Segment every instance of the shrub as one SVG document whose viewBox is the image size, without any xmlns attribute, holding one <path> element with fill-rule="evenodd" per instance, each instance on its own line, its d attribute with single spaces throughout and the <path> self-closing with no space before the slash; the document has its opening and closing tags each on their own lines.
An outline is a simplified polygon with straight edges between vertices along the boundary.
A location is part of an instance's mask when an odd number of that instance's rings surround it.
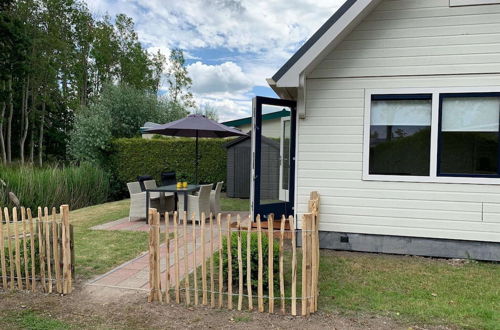
<svg viewBox="0 0 500 330">
<path fill-rule="evenodd" d="M 16 257 L 15 250 L 15 243 L 13 239 L 11 241 L 11 248 L 13 260 L 11 262 L 8 248 L 7 241 L 5 241 L 5 245 L 4 250 L 5 256 L 6 268 L 9 272 L 12 263 L 13 270 L 16 270 L 15 255 Z M 39 272 L 40 267 L 39 246 L 38 236 L 35 236 L 34 240 L 35 260 L 34 258 L 36 272 Z M 24 250 L 24 246 L 21 237 L 20 239 L 20 244 L 19 251 L 20 259 L 19 257 L 20 263 L 20 267 L 23 278 L 25 273 Z M 32 266 L 33 261 L 31 257 L 31 245 L 29 238 L 27 238 L 26 252 L 28 257 L 28 265 L 27 263 L 29 273 L 31 274 Z"/>
<path fill-rule="evenodd" d="M 6 183 L 6 187 L 0 187 L 0 206 L 5 207 L 10 207 L 14 206 L 7 195 L 10 190 L 19 198 L 21 205 L 27 208 L 35 209 L 39 206 L 46 207 L 58 207 L 63 204 L 69 204 L 71 209 L 75 209 L 102 203 L 107 200 L 109 187 L 109 175 L 104 171 L 98 167 L 87 164 L 82 164 L 81 166 L 61 167 L 56 166 L 40 168 L 30 166 L 12 167 L 0 167 L 0 178 Z"/>
<path fill-rule="evenodd" d="M 252 288 L 257 290 L 258 282 L 258 234 L 254 232 L 251 235 L 251 242 L 250 246 L 251 252 L 251 270 Z M 231 239 L 232 270 L 233 278 L 233 284 L 237 284 L 237 280 L 239 276 L 238 255 L 238 233 L 233 231 Z M 263 231 L 262 236 L 263 272 L 263 286 L 264 290 L 268 290 L 268 251 L 269 241 L 267 235 Z M 278 289 L 279 281 L 279 247 L 278 242 L 274 239 L 273 252 L 273 261 L 274 287 Z M 241 232 L 242 239 L 243 278 L 246 284 L 247 268 L 247 232 Z M 227 237 L 223 237 L 223 247 L 222 251 L 223 267 L 223 275 L 226 282 L 227 278 L 228 266 L 227 241 Z M 214 255 L 215 266 L 219 264 L 219 254 L 217 251 Z"/>
<path fill-rule="evenodd" d="M 138 175 L 150 175 L 159 181 L 161 171 L 175 171 L 178 179 L 184 179 L 190 182 L 194 182 L 195 176 L 195 139 L 189 138 L 161 138 L 145 139 L 141 138 L 119 139 L 113 141 L 113 145 L 110 164 L 111 169 L 123 192 L 126 192 L 126 182 L 135 181 Z M 199 139 L 199 146 L 200 159 L 199 164 L 199 182 L 204 183 L 213 183 L 226 180 L 226 166 L 227 156 L 224 144 L 229 141 L 225 139 Z"/>
</svg>

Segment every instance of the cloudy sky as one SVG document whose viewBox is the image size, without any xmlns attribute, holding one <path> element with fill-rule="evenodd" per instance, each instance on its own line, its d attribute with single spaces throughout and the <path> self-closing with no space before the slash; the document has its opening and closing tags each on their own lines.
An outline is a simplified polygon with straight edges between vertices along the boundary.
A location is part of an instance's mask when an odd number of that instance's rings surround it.
<svg viewBox="0 0 500 330">
<path fill-rule="evenodd" d="M 188 65 L 188 70 L 193 82 L 192 90 L 199 105 L 207 104 L 217 109 L 221 121 L 229 120 L 251 115 L 251 97 L 258 95 L 275 97 L 274 93 L 267 85 L 265 79 L 271 77 L 286 61 L 340 6 L 345 0 L 146 0 L 86 0 L 90 11 L 97 17 L 107 13 L 113 16 L 119 13 L 124 13 L 133 18 L 140 40 L 147 49 L 153 52 L 159 49 L 167 56 L 171 48 L 178 47 L 184 50 Z"/>
</svg>

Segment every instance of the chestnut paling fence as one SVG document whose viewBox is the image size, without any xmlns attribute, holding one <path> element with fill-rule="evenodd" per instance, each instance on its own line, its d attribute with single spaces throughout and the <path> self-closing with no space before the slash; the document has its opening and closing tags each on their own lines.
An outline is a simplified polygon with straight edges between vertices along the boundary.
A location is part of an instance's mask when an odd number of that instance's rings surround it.
<svg viewBox="0 0 500 330">
<path fill-rule="evenodd" d="M 43 210 L 40 206 L 37 211 L 37 217 L 33 216 L 31 210 L 23 207 L 10 210 L 8 208 L 0 209 L 0 285 L 5 290 L 14 289 L 66 294 L 71 292 L 73 286 L 74 266 L 73 229 L 69 222 L 69 205 L 61 205 L 59 215 L 53 207 L 50 214 L 47 206 Z"/>
<path fill-rule="evenodd" d="M 219 308 L 256 310 L 263 312 L 278 313 L 305 316 L 317 311 L 318 305 L 319 244 L 318 233 L 318 220 L 319 196 L 317 192 L 312 192 L 309 202 L 309 212 L 301 216 L 301 230 L 296 230 L 296 222 L 293 216 L 276 221 L 271 214 L 265 224 L 258 215 L 253 227 L 248 218 L 244 223 L 238 215 L 235 222 L 231 222 L 231 214 L 223 218 L 220 213 L 214 218 L 211 214 L 207 220 L 195 223 L 192 216 L 192 225 L 188 227 L 188 215 L 184 212 L 180 218 L 177 213 L 173 213 L 173 229 L 166 225 L 163 233 L 160 228 L 160 214 L 154 209 L 150 209 L 149 216 L 150 229 L 149 234 L 149 280 L 150 286 L 149 301 L 172 302 L 197 305 L 201 304 Z M 253 242 L 258 245 L 256 254 Z M 169 214 L 165 212 L 165 219 L 169 219 Z M 166 270 L 162 272 L 161 267 L 162 263 Z M 161 244 L 163 234 L 165 243 Z"/>
</svg>

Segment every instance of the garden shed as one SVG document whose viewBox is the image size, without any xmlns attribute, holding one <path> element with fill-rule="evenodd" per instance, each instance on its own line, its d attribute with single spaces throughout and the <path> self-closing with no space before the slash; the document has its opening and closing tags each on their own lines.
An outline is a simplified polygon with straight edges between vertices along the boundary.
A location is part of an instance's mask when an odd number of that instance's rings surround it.
<svg viewBox="0 0 500 330">
<path fill-rule="evenodd" d="M 233 198 L 250 198 L 251 170 L 251 135 L 238 138 L 226 144 L 227 152 L 227 196 Z M 278 199 L 280 147 L 279 142 L 274 139 L 262 137 L 262 178 L 261 195 L 263 199 L 272 200 Z"/>
</svg>

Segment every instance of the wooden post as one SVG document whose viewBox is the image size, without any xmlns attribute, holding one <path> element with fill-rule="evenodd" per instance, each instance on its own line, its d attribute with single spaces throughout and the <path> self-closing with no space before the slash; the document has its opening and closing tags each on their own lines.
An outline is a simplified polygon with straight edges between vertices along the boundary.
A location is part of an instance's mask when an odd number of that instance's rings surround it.
<svg viewBox="0 0 500 330">
<path fill-rule="evenodd" d="M 22 223 L 23 251 L 24 268 L 25 286 L 28 291 L 31 287 L 30 276 L 29 266 L 28 268 L 29 263 L 29 259 L 27 246 L 27 234 L 26 217 L 25 208 L 21 206 L 21 221 Z"/>
<path fill-rule="evenodd" d="M 221 308 L 223 304 L 223 297 L 222 293 L 223 289 L 223 267 L 222 248 L 223 250 L 222 233 L 221 215 L 220 212 L 217 216 L 218 229 L 219 233 L 219 277 L 218 284 L 219 292 L 218 303 L 218 307 Z"/>
<path fill-rule="evenodd" d="M 270 214 L 268 217 L 268 278 L 269 300 L 269 313 L 274 313 L 274 268 L 273 270 L 274 262 L 273 258 L 274 246 L 274 230 L 273 225 L 274 215 Z"/>
<path fill-rule="evenodd" d="M 285 293 L 284 282 L 283 255 L 284 235 L 284 231 L 286 219 L 284 215 L 283 214 L 281 221 L 280 231 L 279 252 L 279 273 L 280 289 L 281 309 L 281 313 L 285 315 Z"/>
<path fill-rule="evenodd" d="M 313 224 L 313 229 L 312 233 L 313 237 L 313 257 L 312 255 L 313 261 L 312 269 L 313 281 L 312 285 L 313 291 L 313 312 L 317 311 L 318 298 L 319 294 L 318 284 L 319 270 L 319 232 L 318 234 L 319 226 L 319 214 L 320 196 L 317 191 L 310 192 L 310 199 L 308 205 L 310 214 L 311 212 L 313 216 L 312 222 Z"/>
<path fill-rule="evenodd" d="M 307 315 L 308 308 L 307 307 L 307 285 L 308 281 L 307 276 L 307 248 L 308 250 L 307 241 L 307 237 L 308 223 L 305 215 L 303 215 L 301 223 L 302 235 L 302 297 L 301 302 L 302 314 L 303 316 Z"/>
<path fill-rule="evenodd" d="M 231 249 L 232 249 L 231 245 L 232 239 L 231 220 L 231 216 L 229 213 L 227 216 L 227 244 L 228 266 L 228 309 L 233 309 L 232 300 L 232 253 Z"/>
<path fill-rule="evenodd" d="M 316 231 L 316 217 L 313 213 L 311 216 L 311 233 L 310 231 L 311 240 L 311 245 L 311 291 L 310 313 L 314 313 L 316 304 L 317 292 L 317 285 L 316 287 L 317 279 L 317 266 L 318 268 L 317 261 L 317 256 L 318 250 L 317 252 Z"/>
<path fill-rule="evenodd" d="M 62 221 L 62 237 L 63 259 L 63 293 L 66 294 L 71 293 L 72 289 L 72 278 L 71 255 L 71 251 L 69 214 L 69 205 L 61 205 Z"/>
<path fill-rule="evenodd" d="M 165 259 L 166 263 L 165 282 L 165 297 L 166 303 L 170 303 L 170 248 L 169 227 L 169 213 L 165 212 L 164 216 L 165 222 L 165 243 L 166 255 Z"/>
<path fill-rule="evenodd" d="M 293 316 L 297 316 L 296 292 L 297 270 L 296 244 L 296 235 L 294 222 L 294 218 L 290 215 L 288 219 L 291 233 L 292 255 L 292 272 L 291 303 L 291 312 Z"/>
<path fill-rule="evenodd" d="M 258 311 L 260 312 L 264 312 L 263 293 L 263 262 L 262 239 L 262 231 L 260 215 L 257 215 L 257 224 L 258 246 L 258 300 Z"/>
<path fill-rule="evenodd" d="M 41 207 L 38 207 L 37 222 L 38 237 L 39 245 L 39 263 L 41 278 L 41 284 L 44 291 L 47 291 L 46 283 L 45 278 L 46 280 L 45 273 L 45 262 L 46 264 L 45 255 L 45 244 L 43 232 L 43 215 Z"/>
<path fill-rule="evenodd" d="M 154 237 L 155 235 L 154 241 L 155 245 L 154 247 L 155 255 L 154 253 L 155 271 L 155 292 L 156 298 L 159 302 L 163 302 L 161 288 L 161 280 L 160 257 L 160 213 L 155 210 L 154 215 L 154 222 L 155 220 L 154 229 Z"/>
<path fill-rule="evenodd" d="M 48 292 L 52 294 L 52 282 L 51 261 L 51 246 L 50 233 L 49 212 L 47 207 L 45 207 L 44 210 L 44 230 L 46 246 L 46 260 L 47 264 L 48 286 Z"/>
<path fill-rule="evenodd" d="M 185 269 L 184 276 L 185 298 L 185 302 L 188 306 L 190 303 L 189 282 L 189 278 L 188 251 L 188 247 L 187 226 L 187 211 L 184 211 L 183 222 L 184 249 L 183 247 L 184 255 L 184 263 Z"/>
<path fill-rule="evenodd" d="M 147 223 L 149 224 L 149 285 L 150 291 L 148 297 L 148 302 L 153 302 L 156 298 L 156 291 L 155 293 L 156 285 L 156 277 L 155 252 L 155 223 L 156 219 L 155 214 L 156 209 L 148 208 L 148 219 Z"/>
<path fill-rule="evenodd" d="M 198 299 L 199 295 L 198 288 L 197 267 L 196 248 L 196 236 L 197 238 L 196 231 L 196 224 L 195 213 L 192 213 L 192 232 L 193 238 L 192 242 L 193 246 L 193 270 L 194 280 L 193 278 L 194 286 L 194 304 L 198 306 Z"/>
<path fill-rule="evenodd" d="M 248 302 L 248 306 L 249 310 L 253 310 L 252 284 L 251 269 L 251 245 L 252 225 L 252 221 L 250 217 L 249 220 L 249 224 L 247 230 L 247 266 L 246 264 L 247 270 L 246 268 L 247 274 L 247 282 Z"/>
<path fill-rule="evenodd" d="M 18 289 L 21 290 L 23 289 L 22 278 L 21 266 L 20 259 L 21 259 L 20 254 L 20 246 L 19 237 L 18 220 L 17 209 L 18 208 L 14 207 L 12 212 L 12 216 L 14 227 L 14 231 L 15 253 L 15 263 Z"/>
<path fill-rule="evenodd" d="M 61 273 L 59 253 L 59 245 L 58 230 L 58 226 L 56 218 L 56 209 L 54 206 L 52 209 L 52 243 L 54 259 L 54 269 L 56 280 L 56 293 L 62 293 L 62 288 Z"/>
<path fill-rule="evenodd" d="M 2 286 L 5 291 L 8 287 L 7 276 L 6 262 L 5 253 L 5 249 L 4 245 L 5 239 L 3 228 L 4 227 L 3 222 L 3 218 L 2 211 L 0 208 L 0 262 L 2 274 Z"/>
<path fill-rule="evenodd" d="M 13 253 L 12 249 L 10 221 L 9 212 L 7 207 L 4 208 L 4 213 L 6 224 L 7 239 L 7 243 L 9 259 L 10 282 L 10 288 L 14 290 L 15 284 L 15 275 L 14 270 L 15 266 Z"/>
<path fill-rule="evenodd" d="M 237 223 L 238 237 L 237 246 L 238 252 L 237 250 L 238 256 L 237 255 L 238 261 L 239 285 L 238 302 L 238 310 L 242 310 L 243 294 L 243 272 L 242 251 L 242 246 L 241 225 L 241 221 L 239 213 L 237 216 Z"/>
<path fill-rule="evenodd" d="M 200 227 L 201 233 L 200 231 L 201 239 L 201 251 L 202 257 L 201 255 L 202 262 L 201 266 L 202 276 L 202 303 L 203 305 L 207 305 L 207 281 L 206 262 L 205 243 L 206 245 L 205 238 L 206 233 L 205 230 L 205 220 L 206 218 L 205 213 L 202 212 L 200 221 Z"/>
<path fill-rule="evenodd" d="M 31 274 L 32 278 L 31 289 L 33 291 L 35 291 L 36 287 L 36 267 L 35 252 L 36 248 L 35 243 L 35 236 L 36 234 L 34 222 L 35 220 L 33 219 L 31 209 L 27 208 L 27 217 L 29 222 L 30 230 L 30 241 L 31 263 Z"/>
<path fill-rule="evenodd" d="M 215 288 L 214 271 L 214 244 L 213 239 L 214 241 L 213 228 L 213 215 L 214 214 L 210 213 L 210 219 L 209 217 L 210 225 L 209 223 L 210 235 L 210 303 L 211 307 L 215 307 L 215 296 L 214 292 Z"/>
<path fill-rule="evenodd" d="M 178 214 L 176 210 L 174 213 L 173 223 L 174 225 L 174 250 L 175 248 L 174 256 L 174 260 L 175 266 L 174 264 L 175 280 L 175 295 L 176 303 L 180 304 L 180 269 L 179 250 L 178 227 Z"/>
</svg>

